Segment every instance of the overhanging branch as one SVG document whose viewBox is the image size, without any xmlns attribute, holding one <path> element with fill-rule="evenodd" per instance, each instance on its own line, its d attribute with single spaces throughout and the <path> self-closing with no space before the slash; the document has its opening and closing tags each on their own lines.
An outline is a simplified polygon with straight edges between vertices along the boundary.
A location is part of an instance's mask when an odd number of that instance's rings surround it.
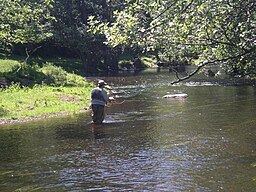
<svg viewBox="0 0 256 192">
<path fill-rule="evenodd" d="M 197 74 L 199 70 L 203 67 L 207 65 L 216 63 L 220 62 L 224 62 L 232 59 L 236 59 L 252 52 L 256 50 L 256 46 L 252 47 L 251 49 L 244 52 L 240 54 L 233 56 L 225 58 L 213 60 L 213 61 L 202 62 L 194 71 L 190 73 L 186 76 L 182 77 L 179 77 L 179 73 L 175 70 L 174 69 L 177 79 L 177 80 L 171 82 L 172 85 L 188 79 L 192 77 L 193 75 Z"/>
<path fill-rule="evenodd" d="M 195 70 L 186 76 L 181 78 L 179 76 L 179 72 L 178 74 L 177 70 L 174 70 L 177 78 L 177 80 L 171 82 L 172 85 L 188 79 L 192 77 L 194 75 L 203 67 L 207 65 L 207 63 L 203 64 L 202 64 L 198 66 Z"/>
</svg>

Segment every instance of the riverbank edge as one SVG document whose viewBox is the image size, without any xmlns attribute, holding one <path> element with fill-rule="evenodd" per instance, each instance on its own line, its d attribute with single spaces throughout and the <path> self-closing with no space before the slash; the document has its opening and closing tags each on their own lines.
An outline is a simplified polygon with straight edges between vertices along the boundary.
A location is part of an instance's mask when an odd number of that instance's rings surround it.
<svg viewBox="0 0 256 192">
<path fill-rule="evenodd" d="M 46 114 L 38 116 L 25 118 L 17 119 L 0 119 L 0 126 L 8 124 L 11 124 L 20 123 L 34 121 L 43 119 L 57 117 L 64 116 L 68 116 L 70 115 L 83 113 L 91 111 L 90 110 L 90 108 L 88 107 L 86 108 L 85 108 L 75 112 L 66 112 L 64 111 L 51 114 Z"/>
</svg>

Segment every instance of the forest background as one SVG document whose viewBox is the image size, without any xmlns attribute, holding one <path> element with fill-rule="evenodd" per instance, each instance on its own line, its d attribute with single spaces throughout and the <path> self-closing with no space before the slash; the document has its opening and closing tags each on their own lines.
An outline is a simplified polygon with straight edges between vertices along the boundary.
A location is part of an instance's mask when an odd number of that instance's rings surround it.
<svg viewBox="0 0 256 192">
<path fill-rule="evenodd" d="M 116 72 L 121 69 L 144 69 L 146 60 L 151 64 L 166 65 L 176 73 L 177 82 L 187 79 L 209 65 L 217 65 L 228 75 L 238 78 L 255 79 L 256 69 L 256 11 L 255 0 L 96 0 L 0 0 L 0 74 L 1 94 L 0 119 L 17 119 L 64 111 L 76 111 L 89 103 L 89 94 L 92 84 L 88 83 L 83 77 L 101 72 Z M 175 66 L 191 64 L 196 65 L 196 70 L 185 76 L 180 76 Z M 38 92 L 49 93 L 40 98 Z M 30 96 L 25 100 L 24 90 Z M 62 107 L 56 107 L 66 102 L 69 103 Z M 31 93 L 36 90 L 36 97 Z"/>
</svg>

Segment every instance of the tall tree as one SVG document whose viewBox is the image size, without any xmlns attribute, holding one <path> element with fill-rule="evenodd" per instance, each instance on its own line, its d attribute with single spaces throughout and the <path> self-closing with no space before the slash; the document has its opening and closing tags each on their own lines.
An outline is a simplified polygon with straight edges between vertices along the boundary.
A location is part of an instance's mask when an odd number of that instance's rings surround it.
<svg viewBox="0 0 256 192">
<path fill-rule="evenodd" d="M 52 0 L 36 0 L 38 1 L 30 0 L 0 0 L 0 49 L 5 50 L 9 48 L 14 44 L 22 43 L 20 44 L 38 43 L 52 36 L 51 26 L 51 22 L 54 18 L 50 15 L 52 7 Z"/>
<path fill-rule="evenodd" d="M 56 42 L 61 46 L 67 47 L 76 50 L 82 61 L 84 65 L 85 71 L 87 73 L 93 73 L 100 69 L 110 69 L 115 70 L 117 67 L 117 63 L 116 56 L 114 50 L 110 48 L 104 44 L 105 38 L 103 35 L 95 34 L 88 32 L 88 18 L 93 17 L 105 22 L 108 22 L 112 20 L 112 11 L 115 5 L 119 5 L 115 1 L 99 0 L 100 1 L 88 0 L 55 0 L 54 16 L 58 19 L 57 20 L 54 25 L 55 31 L 54 37 Z"/>
<path fill-rule="evenodd" d="M 128 46 L 140 46 L 146 51 L 150 51 L 161 50 L 164 55 L 171 58 L 186 58 L 198 66 L 195 72 L 204 66 L 211 63 L 221 63 L 223 68 L 228 72 L 242 76 L 255 76 L 256 72 L 256 58 L 255 54 L 256 46 L 256 4 L 255 0 L 144 0 L 128 1 L 127 8 L 114 14 L 115 22 L 110 24 L 106 23 L 101 28 L 101 32 L 105 34 L 107 39 L 108 44 L 114 47 L 121 44 Z M 181 80 L 188 78 L 189 76 L 182 78 L 177 77 Z"/>
</svg>

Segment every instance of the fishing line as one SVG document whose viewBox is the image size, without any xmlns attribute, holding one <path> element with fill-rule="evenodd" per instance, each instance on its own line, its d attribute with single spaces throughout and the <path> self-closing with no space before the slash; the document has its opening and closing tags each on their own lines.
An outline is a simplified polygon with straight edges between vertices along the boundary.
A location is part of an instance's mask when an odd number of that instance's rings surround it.
<svg viewBox="0 0 256 192">
<path fill-rule="evenodd" d="M 147 102 L 156 103 L 159 101 L 150 101 L 146 99 L 138 99 L 140 100 L 136 99 L 138 100 L 124 100 L 121 102 L 112 101 L 109 103 L 107 103 L 109 104 L 105 106 L 110 107 L 112 103 L 113 104 L 116 105 L 120 105 L 124 103 L 131 102 L 145 102 L 149 103 Z"/>
<path fill-rule="evenodd" d="M 125 100 L 121 102 L 113 101 L 111 101 L 111 105 L 112 103 L 115 104 L 120 105 L 124 103 L 125 102 L 127 101 Z"/>
<path fill-rule="evenodd" d="M 133 99 L 134 100 L 125 100 L 119 103 L 116 104 L 123 104 L 125 102 L 150 102 L 155 103 L 160 102 L 158 100 L 154 101 L 150 100 L 152 101 L 145 99 L 135 99 L 137 100 Z M 112 102 L 111 101 L 111 103 L 112 103 Z M 115 104 L 115 103 L 114 102 L 114 104 Z"/>
</svg>

